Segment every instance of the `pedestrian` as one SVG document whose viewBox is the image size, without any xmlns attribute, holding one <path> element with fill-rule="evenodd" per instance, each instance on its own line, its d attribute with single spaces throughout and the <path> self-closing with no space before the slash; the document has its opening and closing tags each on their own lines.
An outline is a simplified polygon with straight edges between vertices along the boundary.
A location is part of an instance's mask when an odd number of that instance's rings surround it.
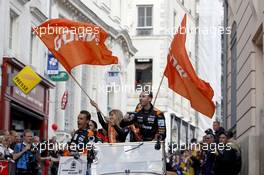
<svg viewBox="0 0 264 175">
<path fill-rule="evenodd" d="M 19 175 L 38 175 L 39 173 L 39 167 L 40 169 L 38 162 L 39 158 L 39 154 L 37 154 L 38 152 L 32 149 L 33 133 L 31 130 L 27 129 L 24 131 L 23 138 L 23 143 L 20 143 L 15 145 L 13 159 L 17 162 L 16 165 L 16 174 Z"/>
</svg>

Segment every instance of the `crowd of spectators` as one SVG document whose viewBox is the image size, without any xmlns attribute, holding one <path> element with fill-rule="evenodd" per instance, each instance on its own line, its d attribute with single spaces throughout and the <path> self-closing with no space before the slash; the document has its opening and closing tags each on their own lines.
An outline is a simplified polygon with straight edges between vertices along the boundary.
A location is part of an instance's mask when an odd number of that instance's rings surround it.
<svg viewBox="0 0 264 175">
<path fill-rule="evenodd" d="M 170 146 L 169 152 L 167 156 L 167 168 L 172 174 L 181 175 L 235 175 L 239 174 L 241 167 L 241 153 L 240 146 L 236 142 L 233 137 L 233 133 L 230 131 L 225 131 L 225 129 L 220 126 L 220 122 L 216 121 L 213 124 L 213 129 L 208 129 L 206 130 L 202 140 L 198 143 L 196 139 L 192 139 L 190 144 L 186 145 L 182 145 L 177 149 L 173 149 L 176 147 Z"/>
</svg>

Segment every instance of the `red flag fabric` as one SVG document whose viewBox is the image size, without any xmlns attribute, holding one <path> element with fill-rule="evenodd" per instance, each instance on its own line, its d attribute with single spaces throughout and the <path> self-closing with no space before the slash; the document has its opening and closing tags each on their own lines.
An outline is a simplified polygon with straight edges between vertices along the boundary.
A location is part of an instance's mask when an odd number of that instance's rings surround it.
<svg viewBox="0 0 264 175">
<path fill-rule="evenodd" d="M 104 43 L 108 35 L 103 29 L 98 26 L 92 24 L 73 21 L 66 19 L 51 19 L 41 24 L 40 26 L 33 28 L 34 32 L 42 41 L 69 73 L 73 67 L 83 64 L 99 65 L 118 64 L 118 57 L 112 56 L 112 52 L 108 50 Z"/>
<path fill-rule="evenodd" d="M 212 98 L 214 94 L 213 90 L 210 85 L 210 84 L 202 80 L 197 76 L 193 67 L 190 61 L 185 47 L 186 37 L 186 31 L 185 33 L 186 25 L 186 14 L 182 21 L 181 25 L 178 30 L 178 33 L 175 35 L 170 48 L 169 53 L 167 57 L 167 65 L 164 74 L 168 79 L 169 88 L 184 97 L 190 100 L 191 106 L 197 111 L 211 118 L 214 114 L 215 110 L 215 106 L 213 102 L 212 103 Z"/>
</svg>

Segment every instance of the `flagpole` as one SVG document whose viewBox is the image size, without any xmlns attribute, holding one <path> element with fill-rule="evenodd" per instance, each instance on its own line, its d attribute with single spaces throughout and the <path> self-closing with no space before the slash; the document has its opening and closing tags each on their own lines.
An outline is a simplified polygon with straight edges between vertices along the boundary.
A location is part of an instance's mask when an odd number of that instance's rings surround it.
<svg viewBox="0 0 264 175">
<path fill-rule="evenodd" d="M 71 77 L 77 84 L 85 94 L 89 99 L 91 101 L 92 100 L 88 94 L 77 80 L 71 73 L 69 73 Z"/>
<path fill-rule="evenodd" d="M 160 90 L 161 85 L 163 81 L 165 74 L 164 76 L 164 72 L 163 75 L 159 85 L 158 90 L 154 99 L 153 106 L 154 106 L 159 92 Z"/>
<path fill-rule="evenodd" d="M 70 73 L 69 73 L 71 77 L 77 84 L 89 99 L 91 102 L 92 100 L 88 94 L 81 85 L 75 77 Z M 99 108 L 98 107 L 99 112 L 105 117 L 105 116 Z"/>
</svg>

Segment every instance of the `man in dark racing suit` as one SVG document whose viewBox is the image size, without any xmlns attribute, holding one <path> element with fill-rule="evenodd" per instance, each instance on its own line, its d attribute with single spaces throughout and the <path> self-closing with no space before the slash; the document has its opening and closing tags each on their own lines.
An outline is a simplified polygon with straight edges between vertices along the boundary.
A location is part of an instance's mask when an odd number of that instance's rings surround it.
<svg viewBox="0 0 264 175">
<path fill-rule="evenodd" d="M 78 130 L 74 132 L 74 134 L 71 140 L 71 143 L 75 143 L 77 145 L 81 143 L 83 144 L 87 144 L 88 142 L 88 125 L 91 118 L 91 116 L 89 112 L 84 110 L 79 112 L 81 113 L 78 116 L 77 125 L 78 123 Z"/>
<path fill-rule="evenodd" d="M 131 114 L 127 117 L 122 120 L 120 124 L 121 128 L 132 124 L 137 123 L 140 129 L 140 133 L 142 136 L 143 141 L 150 141 L 159 139 L 160 140 L 165 140 L 166 136 L 166 127 L 165 118 L 164 116 L 159 110 L 155 109 L 151 103 L 153 96 L 152 92 L 147 91 L 140 93 L 139 99 L 140 103 L 140 107 L 136 109 L 136 113 Z"/>
<path fill-rule="evenodd" d="M 89 112 L 84 110 L 79 113 L 77 122 L 78 126 L 78 130 L 74 132 L 74 134 L 69 144 L 71 145 L 74 144 L 78 146 L 73 148 L 77 148 L 77 150 L 68 150 L 72 153 L 81 152 L 85 151 L 86 145 L 90 143 L 88 142 L 97 142 L 99 141 L 97 137 L 95 135 L 93 131 L 89 129 L 89 122 L 91 118 L 91 116 Z M 90 162 L 87 160 L 87 166 L 86 175 L 91 175 L 91 162 Z M 89 153 L 91 150 L 87 152 L 87 158 L 88 160 L 89 154 Z"/>
</svg>

